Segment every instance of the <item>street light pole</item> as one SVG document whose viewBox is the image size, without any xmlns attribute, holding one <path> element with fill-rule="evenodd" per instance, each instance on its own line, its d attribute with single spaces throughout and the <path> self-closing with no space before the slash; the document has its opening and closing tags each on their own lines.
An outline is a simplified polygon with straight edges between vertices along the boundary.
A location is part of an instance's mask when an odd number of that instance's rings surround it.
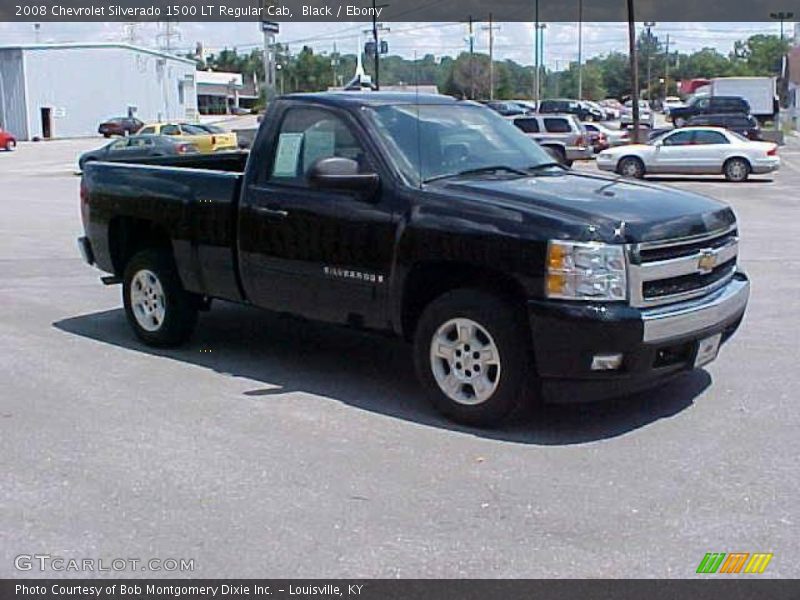
<svg viewBox="0 0 800 600">
<path fill-rule="evenodd" d="M 534 68 L 533 91 L 533 99 L 538 109 L 540 99 L 539 96 L 539 63 L 540 59 L 539 52 L 539 0 L 535 0 L 534 39 Z"/>
<path fill-rule="evenodd" d="M 538 51 L 539 60 L 538 61 L 536 83 L 537 90 L 536 91 L 537 103 L 541 96 L 541 80 L 546 71 L 544 56 L 544 31 L 547 25 L 544 22 L 537 25 L 539 33 L 537 37 L 539 46 Z"/>
<path fill-rule="evenodd" d="M 582 24 L 583 0 L 578 0 L 578 95 L 578 100 L 582 100 Z"/>
<path fill-rule="evenodd" d="M 794 13 L 790 12 L 784 12 L 782 11 L 770 13 L 770 18 L 780 21 L 780 38 L 782 42 L 784 39 L 784 21 L 790 20 L 794 17 Z"/>
<path fill-rule="evenodd" d="M 646 21 L 644 24 L 647 34 L 646 38 L 647 62 L 647 93 L 648 103 L 651 103 L 651 62 L 653 58 L 650 50 L 650 46 L 652 39 L 651 28 L 657 24 L 651 21 Z"/>
</svg>

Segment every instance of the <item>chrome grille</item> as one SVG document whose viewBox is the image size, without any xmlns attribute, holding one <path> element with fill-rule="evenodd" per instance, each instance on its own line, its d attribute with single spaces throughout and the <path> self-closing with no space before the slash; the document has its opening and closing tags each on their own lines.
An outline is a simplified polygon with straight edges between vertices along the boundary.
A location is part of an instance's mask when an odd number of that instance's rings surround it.
<svg viewBox="0 0 800 600">
<path fill-rule="evenodd" d="M 700 297 L 722 287 L 730 281 L 736 270 L 738 247 L 738 233 L 735 226 L 728 229 L 682 239 L 657 242 L 648 242 L 631 245 L 629 249 L 629 280 L 631 304 L 638 307 L 656 306 Z"/>
</svg>

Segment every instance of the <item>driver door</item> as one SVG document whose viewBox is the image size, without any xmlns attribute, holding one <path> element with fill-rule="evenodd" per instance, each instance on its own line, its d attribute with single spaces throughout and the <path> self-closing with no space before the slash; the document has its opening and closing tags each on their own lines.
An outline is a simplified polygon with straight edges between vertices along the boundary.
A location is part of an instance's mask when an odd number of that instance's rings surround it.
<svg viewBox="0 0 800 600">
<path fill-rule="evenodd" d="M 245 190 L 247 203 L 240 216 L 240 252 L 243 283 L 249 298 L 258 306 L 331 322 L 354 322 L 376 327 L 385 325 L 384 313 L 395 234 L 396 218 L 386 191 L 386 180 L 374 197 L 366 198 L 352 192 L 316 189 L 309 184 L 308 175 L 316 160 L 332 157 L 348 158 L 358 162 L 362 172 L 375 172 L 377 162 L 360 140 L 357 125 L 346 113 L 320 107 L 292 107 L 285 112 L 267 162 Z"/>
</svg>

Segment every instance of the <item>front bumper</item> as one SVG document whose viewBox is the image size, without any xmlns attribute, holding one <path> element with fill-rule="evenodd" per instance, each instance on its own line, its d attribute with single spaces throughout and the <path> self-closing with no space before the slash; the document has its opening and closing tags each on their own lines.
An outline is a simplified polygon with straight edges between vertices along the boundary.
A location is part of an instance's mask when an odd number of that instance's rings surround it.
<svg viewBox="0 0 800 600">
<path fill-rule="evenodd" d="M 622 395 L 649 388 L 670 377 L 694 369 L 700 341 L 720 333 L 722 344 L 736 331 L 743 317 L 749 296 L 749 281 L 743 273 L 737 273 L 728 285 L 703 298 L 650 309 L 637 309 L 626 305 L 536 300 L 528 304 L 537 370 L 545 399 L 554 402 L 581 402 Z M 596 355 L 622 354 L 623 359 L 619 368 L 611 371 L 592 371 L 592 361 Z"/>
<path fill-rule="evenodd" d="M 579 160 L 588 160 L 594 157 L 594 149 L 590 146 L 582 147 L 584 146 L 566 146 L 566 155 L 567 159 L 572 161 Z"/>
</svg>

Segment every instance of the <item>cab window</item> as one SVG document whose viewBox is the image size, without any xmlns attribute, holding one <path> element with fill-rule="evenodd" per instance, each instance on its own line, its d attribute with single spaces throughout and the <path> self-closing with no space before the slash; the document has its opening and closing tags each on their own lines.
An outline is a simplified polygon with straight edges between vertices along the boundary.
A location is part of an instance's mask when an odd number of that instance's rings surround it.
<svg viewBox="0 0 800 600">
<path fill-rule="evenodd" d="M 155 134 L 156 130 L 155 126 L 147 126 L 140 130 L 139 134 Z"/>
<path fill-rule="evenodd" d="M 307 177 L 314 163 L 321 159 L 333 157 L 346 158 L 357 161 L 362 171 L 367 170 L 366 153 L 349 126 L 342 118 L 331 112 L 322 109 L 294 108 L 287 112 L 282 122 L 273 155 L 273 160 L 270 171 L 270 180 L 295 185 L 307 185 Z"/>
<path fill-rule="evenodd" d="M 175 125 L 164 125 L 161 129 L 161 135 L 170 135 L 174 136 L 181 135 L 181 131 L 179 126 Z"/>
</svg>

